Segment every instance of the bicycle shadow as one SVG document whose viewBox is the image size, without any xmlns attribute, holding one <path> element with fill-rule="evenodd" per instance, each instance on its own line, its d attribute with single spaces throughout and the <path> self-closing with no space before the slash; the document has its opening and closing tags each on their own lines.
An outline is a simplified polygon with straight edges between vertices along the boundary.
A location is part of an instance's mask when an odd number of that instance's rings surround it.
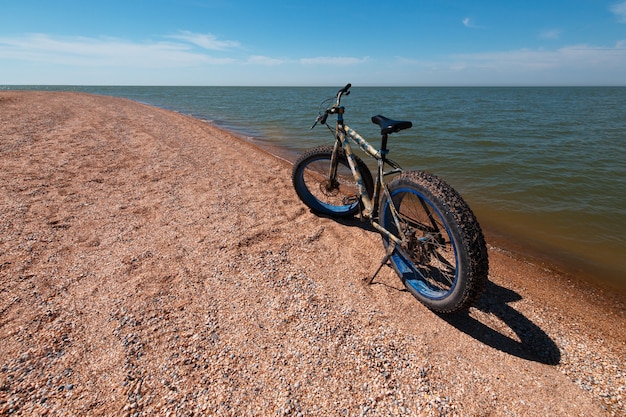
<svg viewBox="0 0 626 417">
<path fill-rule="evenodd" d="M 561 353 L 557 345 L 541 328 L 508 304 L 523 299 L 518 293 L 489 281 L 486 291 L 475 306 L 479 310 L 486 314 L 491 314 L 501 321 L 513 331 L 519 340 L 508 336 L 471 316 L 469 312 L 458 313 L 450 315 L 440 314 L 439 317 L 459 330 L 490 347 L 520 358 L 549 365 L 556 365 L 560 363 Z"/>
<path fill-rule="evenodd" d="M 521 295 L 513 291 L 489 281 L 483 295 L 475 305 L 476 309 L 487 315 L 492 315 L 516 334 L 517 340 L 489 326 L 466 312 L 451 314 L 438 314 L 438 316 L 449 324 L 480 342 L 495 349 L 520 358 L 549 365 L 558 365 L 561 360 L 561 352 L 556 344 L 540 327 L 508 304 L 522 300 Z M 372 232 L 378 233 L 368 222 L 364 222 L 356 217 L 336 218 L 328 217 L 345 226 L 356 227 Z M 390 287 L 399 291 L 406 291 L 406 289 Z M 374 284 L 389 285 L 374 281 Z"/>
<path fill-rule="evenodd" d="M 350 216 L 341 218 L 337 218 L 315 213 L 318 217 L 330 219 L 341 225 L 351 227 L 356 227 L 368 232 L 379 233 L 371 224 L 368 220 L 362 220 L 358 217 L 354 216 Z"/>
</svg>

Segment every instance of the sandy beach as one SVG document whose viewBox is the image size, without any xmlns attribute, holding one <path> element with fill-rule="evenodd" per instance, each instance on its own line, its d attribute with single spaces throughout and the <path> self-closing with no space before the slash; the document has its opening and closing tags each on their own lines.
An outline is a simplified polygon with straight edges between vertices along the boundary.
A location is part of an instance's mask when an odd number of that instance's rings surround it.
<svg viewBox="0 0 626 417">
<path fill-rule="evenodd" d="M 0 415 L 197 415 L 390 416 L 626 416 L 626 311 L 623 298 L 580 285 L 578 278 L 503 249 L 489 241 L 490 281 L 485 296 L 467 313 L 450 316 L 435 315 L 405 291 L 391 268 L 385 267 L 370 287 L 362 279 L 375 271 L 384 253 L 379 236 L 357 221 L 336 221 L 314 215 L 299 201 L 291 185 L 291 164 L 201 120 L 123 99 L 77 93 L 1 91 L 0 98 Z"/>
</svg>

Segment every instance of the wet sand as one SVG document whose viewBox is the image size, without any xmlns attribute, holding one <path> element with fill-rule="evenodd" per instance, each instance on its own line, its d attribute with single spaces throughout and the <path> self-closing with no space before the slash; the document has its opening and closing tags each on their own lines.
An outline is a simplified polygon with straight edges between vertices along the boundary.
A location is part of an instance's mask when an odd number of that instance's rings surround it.
<svg viewBox="0 0 626 417">
<path fill-rule="evenodd" d="M 313 215 L 299 202 L 290 184 L 291 164 L 198 119 L 122 99 L 76 93 L 0 92 L 0 413 L 138 415 L 199 413 L 209 415 L 626 415 L 626 312 L 621 299 L 581 286 L 576 276 L 559 272 L 552 266 L 502 250 L 489 238 L 490 283 L 482 300 L 466 314 L 439 317 L 422 306 L 403 287 L 391 269 L 385 267 L 372 286 L 363 286 L 362 279 L 373 272 L 384 255 L 379 237 L 356 222 L 338 222 Z"/>
</svg>

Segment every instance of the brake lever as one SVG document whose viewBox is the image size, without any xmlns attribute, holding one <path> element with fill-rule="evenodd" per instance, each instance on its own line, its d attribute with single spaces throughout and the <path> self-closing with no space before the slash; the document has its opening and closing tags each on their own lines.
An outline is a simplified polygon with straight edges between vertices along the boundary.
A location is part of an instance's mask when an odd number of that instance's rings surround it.
<svg viewBox="0 0 626 417">
<path fill-rule="evenodd" d="M 323 115 L 318 115 L 315 122 L 311 128 L 312 129 L 320 122 L 325 125 L 329 112 L 327 109 Z"/>
</svg>

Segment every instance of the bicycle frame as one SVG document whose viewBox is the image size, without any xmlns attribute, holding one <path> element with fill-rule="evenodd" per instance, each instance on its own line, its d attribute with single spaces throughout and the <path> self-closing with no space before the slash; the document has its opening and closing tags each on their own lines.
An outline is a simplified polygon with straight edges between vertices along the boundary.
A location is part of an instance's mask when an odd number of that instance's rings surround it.
<svg viewBox="0 0 626 417">
<path fill-rule="evenodd" d="M 434 311 L 445 313 L 460 311 L 472 305 L 483 291 L 488 281 L 488 256 L 486 244 L 479 224 L 469 206 L 451 186 L 435 175 L 421 170 L 404 171 L 398 164 L 387 158 L 389 151 L 387 144 L 390 135 L 412 127 L 412 122 L 391 119 L 379 114 L 370 118 L 380 128 L 381 142 L 379 150 L 371 145 L 356 131 L 344 123 L 345 108 L 341 104 L 341 96 L 350 94 L 351 84 L 347 84 L 335 97 L 322 101 L 313 128 L 319 123 L 327 127 L 334 138 L 334 146 L 318 146 L 303 153 L 294 164 L 292 171 L 292 182 L 299 199 L 315 213 L 335 219 L 359 215 L 361 221 L 369 221 L 370 227 L 382 236 L 385 255 L 375 273 L 363 281 L 370 285 L 384 265 L 391 265 L 407 289 L 419 300 Z M 357 146 L 368 156 L 377 160 L 375 180 L 370 169 L 355 152 Z M 335 127 L 327 121 L 329 114 L 336 117 Z"/>
<path fill-rule="evenodd" d="M 339 147 L 343 148 L 359 191 L 359 196 L 364 208 L 362 214 L 369 219 L 372 226 L 378 231 L 387 237 L 391 243 L 388 257 L 393 253 L 396 245 L 401 245 L 403 238 L 395 235 L 383 227 L 378 221 L 379 197 L 383 193 L 390 199 L 387 186 L 384 180 L 385 176 L 403 172 L 402 168 L 395 162 L 386 158 L 387 151 L 386 146 L 387 134 L 382 137 L 381 149 L 377 150 L 358 133 L 343 122 L 343 107 L 338 107 L 335 134 L 336 141 L 331 161 L 330 178 L 334 178 L 336 174 L 337 162 L 336 154 Z M 351 139 L 361 150 L 371 157 L 377 160 L 377 172 L 374 184 L 374 192 L 372 196 L 368 195 L 361 173 L 354 159 L 355 154 L 350 143 Z M 399 216 L 394 205 L 390 204 L 391 211 L 397 230 L 401 230 Z M 385 172 L 385 163 L 391 167 L 390 171 Z M 333 130 L 326 124 L 328 128 Z"/>
</svg>

